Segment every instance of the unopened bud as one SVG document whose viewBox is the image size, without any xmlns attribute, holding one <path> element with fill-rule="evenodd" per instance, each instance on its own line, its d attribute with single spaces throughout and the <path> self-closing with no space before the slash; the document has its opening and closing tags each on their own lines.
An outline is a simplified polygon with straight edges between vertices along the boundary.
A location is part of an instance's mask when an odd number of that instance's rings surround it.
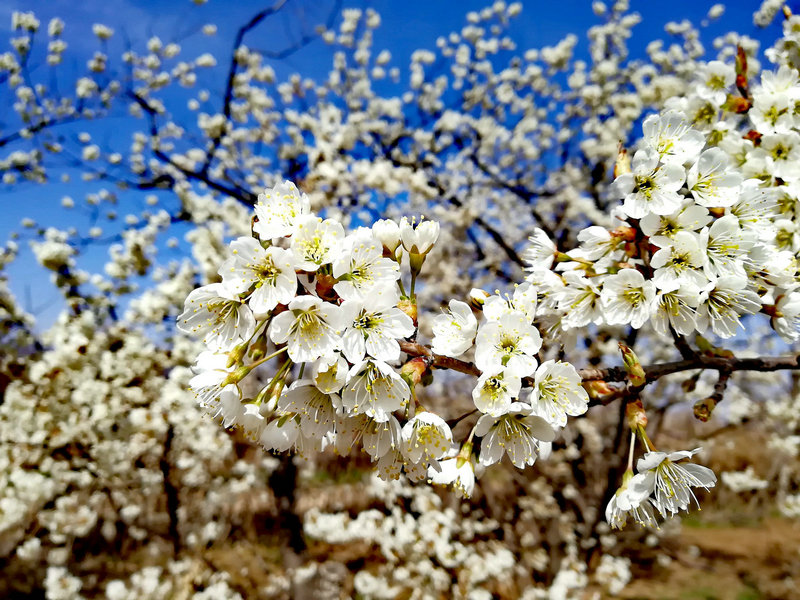
<svg viewBox="0 0 800 600">
<path fill-rule="evenodd" d="M 785 19 L 787 19 L 791 18 L 792 14 L 792 12 L 788 5 L 784 4 L 782 7 L 782 11 Z"/>
<path fill-rule="evenodd" d="M 242 366 L 232 372 L 226 377 L 221 386 L 223 388 L 228 385 L 234 384 L 238 384 L 242 380 L 249 374 L 253 367 L 247 366 Z"/>
<path fill-rule="evenodd" d="M 700 371 L 682 382 L 681 385 L 682 389 L 685 393 L 689 393 L 693 392 L 696 388 L 697 383 L 699 379 Z"/>
<path fill-rule="evenodd" d="M 637 400 L 630 402 L 626 405 L 626 416 L 629 427 L 633 431 L 644 430 L 649 422 L 642 403 L 640 399 Z"/>
<path fill-rule="evenodd" d="M 384 219 L 375 222 L 372 227 L 372 234 L 382 243 L 385 257 L 392 257 L 395 251 L 401 243 L 401 239 L 399 225 L 393 220 Z"/>
<path fill-rule="evenodd" d="M 481 289 L 477 288 L 472 288 L 469 293 L 469 297 L 468 299 L 470 306 L 478 310 L 482 310 L 485 301 L 490 295 L 489 293 Z"/>
<path fill-rule="evenodd" d="M 762 134 L 754 130 L 749 130 L 743 137 L 748 140 L 752 141 L 755 146 L 759 146 L 761 142 Z"/>
<path fill-rule="evenodd" d="M 623 342 L 619 342 L 619 347 L 621 351 L 624 365 L 629 377 L 631 384 L 637 387 L 644 386 L 646 383 L 646 374 L 637 356 L 633 350 Z"/>
<path fill-rule="evenodd" d="M 423 381 L 426 371 L 428 371 L 428 365 L 424 357 L 417 357 L 412 359 L 403 365 L 400 370 L 400 374 L 413 389 L 417 385 Z"/>
<path fill-rule="evenodd" d="M 751 107 L 751 103 L 749 99 L 737 96 L 729 95 L 728 97 L 722 106 L 723 110 L 739 114 L 746 113 Z M 743 76 L 737 76 L 737 85 L 742 85 L 738 78 Z"/>
<path fill-rule="evenodd" d="M 636 237 L 637 230 L 635 228 L 628 226 L 621 226 L 610 232 L 611 237 L 619 238 L 625 241 L 634 241 Z"/>
<path fill-rule="evenodd" d="M 318 297 L 323 300 L 330 302 L 334 301 L 337 295 L 333 288 L 338 281 L 332 275 L 326 274 L 321 274 L 316 277 L 316 285 L 315 287 Z"/>
<path fill-rule="evenodd" d="M 408 316 L 411 318 L 414 326 L 416 328 L 418 324 L 418 312 L 416 303 L 415 299 L 405 298 L 398 301 L 397 307 Z"/>
<path fill-rule="evenodd" d="M 247 352 L 248 346 L 247 342 L 238 345 L 231 350 L 228 354 L 228 360 L 226 364 L 226 368 L 229 368 L 241 362 Z"/>
<path fill-rule="evenodd" d="M 626 174 L 631 172 L 631 165 L 630 158 L 625 148 L 624 148 L 620 142 L 617 157 L 615 164 L 613 174 L 615 179 L 621 175 Z"/>
<path fill-rule="evenodd" d="M 255 361 L 259 360 L 267 355 L 268 341 L 266 333 L 262 333 L 264 334 L 259 335 L 250 346 L 250 357 Z"/>
<path fill-rule="evenodd" d="M 702 422 L 707 422 L 711 417 L 715 408 L 717 403 L 716 399 L 712 397 L 710 397 L 697 401 L 694 405 L 693 410 L 695 418 L 696 418 Z"/>
<path fill-rule="evenodd" d="M 720 207 L 709 207 L 708 209 L 710 214 L 716 218 L 720 218 L 724 216 L 725 214 L 725 209 Z"/>
<path fill-rule="evenodd" d="M 582 383 L 583 388 L 586 390 L 590 398 L 596 399 L 617 392 L 614 387 L 610 386 L 608 382 L 601 380 L 594 380 L 588 381 Z"/>
</svg>

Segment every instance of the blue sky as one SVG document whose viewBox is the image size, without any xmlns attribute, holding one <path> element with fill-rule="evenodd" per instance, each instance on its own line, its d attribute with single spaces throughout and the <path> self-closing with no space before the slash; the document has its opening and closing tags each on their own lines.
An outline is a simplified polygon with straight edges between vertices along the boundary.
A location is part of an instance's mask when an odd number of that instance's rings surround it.
<svg viewBox="0 0 800 600">
<path fill-rule="evenodd" d="M 55 15 L 66 21 L 67 69 L 84 65 L 99 45 L 91 30 L 93 23 L 104 23 L 116 30 L 108 50 L 113 64 L 127 41 L 140 49 L 151 35 L 180 43 L 186 58 L 208 51 L 217 57 L 221 66 L 200 83 L 211 90 L 224 88 L 224 74 L 236 29 L 270 2 L 213 0 L 199 7 L 190 0 L 85 0 L 78 2 L 63 0 L 7 0 L 0 5 L 0 37 L 11 38 L 11 13 L 15 10 L 34 11 L 44 26 Z M 435 47 L 436 38 L 462 28 L 465 13 L 492 4 L 486 1 L 408 0 L 343 1 L 343 7 L 373 7 L 382 15 L 382 25 L 375 35 L 375 48 L 391 50 L 394 65 L 404 68 L 413 49 Z M 597 22 L 589 0 L 526 1 L 521 15 L 512 21 L 510 32 L 520 50 L 554 44 L 569 32 L 579 35 L 578 54 L 586 54 L 586 29 Z M 42 186 L 27 184 L 11 190 L 0 188 L 4 216 L 0 222 L 0 238 L 5 239 L 11 230 L 19 231 L 19 221 L 28 215 L 43 225 L 63 225 L 71 219 L 86 221 L 78 212 L 71 216 L 60 209 L 61 197 L 72 196 L 78 205 L 83 195 L 102 186 L 74 181 L 69 184 L 54 183 Z M 298 23 L 316 24 L 324 20 L 333 0 L 290 0 L 284 9 L 252 32 L 245 42 L 249 47 L 278 50 L 298 31 Z M 646 43 L 657 37 L 663 38 L 663 24 L 669 20 L 689 19 L 700 24 L 713 2 L 690 0 L 653 1 L 633 0 L 630 5 L 644 17 L 631 42 L 632 57 L 642 56 Z M 11 289 L 45 326 L 54 319 L 60 307 L 57 294 L 48 284 L 26 248 L 17 262 L 9 270 Z M 766 40 L 775 39 L 780 26 L 776 24 L 764 32 L 752 25 L 752 13 L 760 2 L 753 0 L 727 2 L 725 16 L 703 28 L 703 40 L 708 47 L 715 36 L 733 30 Z M 272 63 L 280 79 L 293 72 L 317 79 L 324 76 L 330 64 L 330 49 L 319 40 L 286 59 Z M 71 131 L 90 130 L 95 140 L 113 140 L 121 136 L 127 146 L 126 119 L 119 117 L 75 128 Z M 89 271 L 101 269 L 108 246 L 91 250 L 78 264 Z M 144 204 L 144 192 L 128 193 L 122 200 L 137 207 Z M 216 24 L 218 34 L 210 38 L 199 33 L 205 23 Z M 171 107 L 178 122 L 181 118 L 180 108 Z M 16 148 L 0 148 L 0 158 Z M 0 96 L 9 102 L 8 91 L 2 90 Z"/>
</svg>

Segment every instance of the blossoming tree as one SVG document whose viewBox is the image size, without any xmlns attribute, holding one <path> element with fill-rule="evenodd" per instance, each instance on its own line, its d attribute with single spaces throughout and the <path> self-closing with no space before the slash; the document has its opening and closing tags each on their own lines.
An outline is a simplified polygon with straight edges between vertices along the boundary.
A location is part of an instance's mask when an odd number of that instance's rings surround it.
<svg viewBox="0 0 800 600">
<path fill-rule="evenodd" d="M 15 51 L 0 57 L 20 127 L 0 140 L 0 146 L 19 146 L 0 162 L 5 185 L 47 181 L 65 155 L 88 181 L 117 186 L 89 194 L 86 205 L 98 208 L 133 190 L 158 191 L 115 235 L 103 273 L 86 273 L 77 259 L 104 235 L 94 208 L 84 229 L 65 230 L 28 223 L 37 260 L 50 272 L 68 307 L 50 333 L 41 340 L 10 294 L 3 291 L 3 342 L 17 357 L 1 361 L 9 399 L 2 407 L 4 439 L 14 444 L 5 462 L 7 552 L 35 561 L 42 543 L 32 522 L 48 527 L 47 545 L 87 536 L 95 526 L 113 541 L 117 522 L 137 523 L 134 505 L 97 449 L 110 448 L 131 459 L 118 423 L 125 419 L 136 461 L 160 474 L 142 481 L 163 491 L 174 552 L 215 536 L 179 507 L 183 488 L 213 485 L 197 473 L 226 471 L 191 435 L 203 411 L 222 426 L 200 437 L 233 453 L 223 427 L 283 459 L 264 468 L 290 477 L 283 517 L 293 514 L 294 455 L 320 462 L 326 453 L 367 459 L 382 480 L 403 482 L 376 494 L 388 502 L 406 496 L 438 515 L 439 501 L 427 485 L 451 486 L 469 498 L 503 459 L 528 476 L 521 495 L 547 497 L 518 520 L 552 554 L 543 567 L 532 543 L 520 544 L 523 563 L 547 574 L 519 586 L 541 583 L 569 588 L 584 585 L 570 579 L 604 550 L 587 541 L 630 520 L 650 529 L 697 504 L 697 492 L 715 487 L 716 474 L 694 460 L 700 447 L 655 447 L 651 423 L 692 389 L 710 388 L 690 408 L 700 422 L 718 418 L 717 404 L 767 380 L 786 397 L 771 414 L 796 412 L 784 373 L 800 369 L 794 344 L 800 337 L 797 200 L 800 180 L 800 21 L 786 10 L 782 36 L 762 56 L 751 38 L 732 34 L 715 42 L 716 56 L 704 60 L 696 29 L 686 24 L 667 25 L 681 44 L 648 46 L 648 60 L 628 60 L 625 42 L 638 19 L 623 2 L 594 8 L 603 22 L 590 30 L 590 62 L 572 57 L 577 38 L 519 55 L 504 29 L 522 6 L 500 2 L 468 16 L 465 28 L 412 55 L 406 87 L 383 96 L 378 81 L 401 78 L 387 51 L 373 52 L 372 35 L 381 18 L 372 10 L 333 13 L 321 38 L 334 48 L 332 69 L 325 82 L 293 77 L 279 84 L 265 55 L 244 45 L 246 35 L 285 5 L 280 2 L 256 14 L 238 33 L 218 106 L 204 90 L 188 98 L 197 121 L 177 122 L 170 108 L 176 83 L 191 90 L 202 70 L 217 67 L 210 54 L 179 61 L 180 47 L 153 38 L 142 55 L 127 49 L 118 72 L 96 54 L 68 98 L 35 79 L 28 66 L 39 21 L 30 13 L 14 13 Z M 416 582 L 446 594 L 474 597 L 488 579 L 471 579 L 451 589 L 443 569 L 475 568 L 466 557 L 446 566 L 455 545 L 431 550 L 446 567 L 419 567 L 427 558 L 419 555 L 406 582 L 395 573 L 360 572 L 353 583 L 362 596 L 400 595 Z M 87 131 L 68 141 L 56 132 L 75 121 L 90 124 L 124 106 L 135 124 L 127 151 L 97 143 Z M 76 593 L 85 584 L 65 571 L 63 554 L 51 551 L 47 594 Z M 158 265 L 165 234 L 186 224 L 192 258 Z M 61 62 L 63 22 L 48 25 L 47 63 Z M 21 472 L 28 462 L 43 464 L 49 483 L 36 494 Z M 332 536 L 324 514 L 307 511 L 308 536 Z M 484 555 L 510 572 L 509 550 L 490 544 Z M 132 580 L 105 586 L 122 598 L 148 586 Z M 545 491 L 534 489 L 541 463 L 555 464 Z M 537 513 L 552 520 L 557 541 L 532 525 Z M 206 587 L 236 597 L 225 581 L 206 574 Z M 781 6 L 765 1 L 756 19 L 768 23 Z M 61 399 L 37 419 L 35 397 Z M 387 558 L 420 551 L 386 541 Z M 22 439 L 10 424 L 23 414 L 32 420 Z M 69 467 L 57 464 L 48 448 L 66 453 Z M 614 583 L 614 562 L 595 569 Z M 135 296 L 138 277 L 157 279 Z M 115 353 L 130 354 L 131 365 L 117 366 Z M 95 26 L 100 40 L 113 38 L 112 29 Z M 113 411 L 91 406 L 97 392 Z M 9 263 L 18 249 L 12 241 L 2 257 Z M 475 522 L 495 517 L 490 502 Z M 82 480 L 95 472 L 102 485 Z M 572 465 L 568 481 L 558 465 Z"/>
</svg>

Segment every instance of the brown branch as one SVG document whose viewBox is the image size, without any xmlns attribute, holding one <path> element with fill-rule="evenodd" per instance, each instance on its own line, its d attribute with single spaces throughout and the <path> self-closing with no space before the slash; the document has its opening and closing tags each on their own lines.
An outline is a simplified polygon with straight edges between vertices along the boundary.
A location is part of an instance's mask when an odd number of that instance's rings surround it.
<svg viewBox="0 0 800 600">
<path fill-rule="evenodd" d="M 799 356 L 742 358 L 711 356 L 695 354 L 693 358 L 644 366 L 647 382 L 652 383 L 664 376 L 680 372 L 701 369 L 718 371 L 722 374 L 728 374 L 734 371 L 752 371 L 769 372 L 781 370 L 800 370 Z M 447 369 L 479 377 L 482 372 L 473 363 L 433 353 L 427 346 L 416 342 L 400 341 L 401 350 L 408 355 L 414 357 L 425 357 L 429 365 L 434 368 Z M 584 382 L 593 381 L 622 382 L 627 380 L 627 373 L 623 367 L 577 369 Z M 523 378 L 523 386 L 530 386 L 534 383 L 532 377 Z M 613 399 L 625 394 L 625 388 L 621 388 L 618 394 L 613 394 Z"/>
</svg>

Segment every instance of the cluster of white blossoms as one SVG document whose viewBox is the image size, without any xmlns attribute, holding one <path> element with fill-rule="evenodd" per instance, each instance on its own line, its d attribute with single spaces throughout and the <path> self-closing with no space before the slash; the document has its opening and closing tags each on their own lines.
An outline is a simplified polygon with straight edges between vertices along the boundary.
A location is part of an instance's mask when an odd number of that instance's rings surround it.
<svg viewBox="0 0 800 600">
<path fill-rule="evenodd" d="M 709 350 L 706 334 L 727 340 L 744 330 L 743 320 L 760 312 L 767 316 L 773 329 L 788 343 L 800 340 L 800 281 L 798 277 L 800 173 L 800 77 L 795 69 L 783 64 L 775 72 L 764 72 L 751 93 L 744 72 L 746 68 L 740 56 L 735 67 L 715 60 L 700 70 L 695 90 L 684 98 L 672 98 L 665 110 L 644 120 L 642 137 L 630 161 L 621 149 L 610 194 L 622 202 L 611 210 L 615 227 L 592 226 L 578 233 L 579 248 L 562 253 L 541 229 L 533 234 L 526 256 L 540 297 L 548 298 L 546 314 L 552 331 L 568 331 L 589 325 L 626 325 L 636 330 L 650 326 L 657 337 L 684 344 L 683 355 L 694 353 L 684 336 L 694 335 L 701 349 Z M 629 421 L 633 434 L 628 468 L 622 485 L 607 507 L 606 518 L 612 526 L 621 527 L 630 515 L 639 523 L 654 525 L 656 512 L 668 517 L 688 507 L 695 498 L 692 489 L 713 487 L 717 479 L 708 468 L 681 461 L 700 451 L 656 452 L 645 432 L 646 417 L 641 403 L 630 403 L 628 409 L 635 408 Z M 637 462 L 637 475 L 633 474 L 634 441 L 638 437 L 647 453 Z M 719 398 L 710 398 L 709 412 Z"/>
<path fill-rule="evenodd" d="M 218 270 L 221 281 L 198 288 L 189 295 L 177 326 L 183 331 L 201 336 L 207 348 L 197 359 L 191 385 L 200 403 L 226 426 L 239 426 L 268 450 L 308 452 L 331 447 L 344 454 L 359 446 L 372 457 L 383 477 L 398 477 L 403 470 L 409 478 L 453 485 L 468 496 L 472 491 L 477 463 L 487 467 L 507 455 L 518 468 L 532 465 L 541 451 L 548 452 L 556 429 L 564 426 L 568 417 L 585 413 L 589 399 L 574 366 L 553 360 L 537 363 L 543 340 L 535 324 L 538 300 L 537 288 L 528 282 L 517 287 L 512 296 L 473 294 L 475 309 L 456 299 L 434 322 L 433 353 L 421 354 L 417 343 L 416 282 L 426 258 L 439 236 L 439 225 L 431 221 L 386 220 L 346 233 L 339 222 L 312 214 L 307 197 L 288 181 L 260 195 L 250 237 L 241 237 L 230 243 L 230 254 Z M 446 419 L 424 408 L 413 391 L 433 365 L 434 356 L 457 358 L 474 349 L 474 363 L 481 372 L 472 394 L 476 410 L 482 414 L 463 443 L 457 443 Z M 405 264 L 411 273 L 408 293 L 400 274 Z M 479 456 L 473 457 L 473 438 L 482 438 Z M 270 374 L 254 387 L 259 372 Z M 474 312 L 484 315 L 480 327 Z"/>
<path fill-rule="evenodd" d="M 549 347 L 568 347 L 569 332 L 589 325 L 647 327 L 671 341 L 710 334 L 729 339 L 742 327 L 742 318 L 761 312 L 769 316 L 773 328 L 788 342 L 800 339 L 800 290 L 796 257 L 800 244 L 795 215 L 800 183 L 799 83 L 797 71 L 786 66 L 763 74 L 751 97 L 742 70 L 716 60 L 701 68 L 694 93 L 644 120 L 643 136 L 630 161 L 621 149 L 609 193 L 622 202 L 611 210 L 614 227 L 591 226 L 577 234 L 580 247 L 564 252 L 540 228 L 534 231 L 524 257 L 530 267 L 526 280 L 507 294 L 471 290 L 468 303 L 455 299 L 433 321 L 430 347 L 417 342 L 416 282 L 426 258 L 439 236 L 438 223 L 383 220 L 347 233 L 339 222 L 311 214 L 309 200 L 288 181 L 259 196 L 251 236 L 235 240 L 219 273 L 221 280 L 191 293 L 178 327 L 201 335 L 209 349 L 199 357 L 191 385 L 201 403 L 227 426 L 238 425 L 269 450 L 306 452 L 331 447 L 345 453 L 359 445 L 376 461 L 380 475 L 449 484 L 470 496 L 478 468 L 498 463 L 505 453 L 518 469 L 533 464 L 540 453 L 548 454 L 559 429 L 588 410 L 589 398 L 581 374 L 568 362 L 541 359 Z M 693 487 L 711 488 L 717 479 L 707 468 L 680 462 L 696 452 L 657 453 L 645 432 L 646 418 L 641 402 L 628 401 L 642 413 L 629 423 L 647 451 L 632 475 L 633 443 L 624 483 L 607 508 L 608 522 L 621 527 L 629 513 L 640 523 L 655 524 L 654 509 L 666 517 L 689 507 Z M 461 442 L 454 438 L 450 423 L 421 405 L 414 390 L 434 368 L 451 368 L 478 376 L 472 395 L 477 420 Z M 260 365 L 275 360 L 269 378 L 250 394 L 243 380 Z M 407 293 L 400 268 L 409 268 L 411 287 Z M 644 375 L 631 374 L 633 385 L 644 386 Z M 629 352 L 625 364 L 641 368 Z"/>
</svg>

